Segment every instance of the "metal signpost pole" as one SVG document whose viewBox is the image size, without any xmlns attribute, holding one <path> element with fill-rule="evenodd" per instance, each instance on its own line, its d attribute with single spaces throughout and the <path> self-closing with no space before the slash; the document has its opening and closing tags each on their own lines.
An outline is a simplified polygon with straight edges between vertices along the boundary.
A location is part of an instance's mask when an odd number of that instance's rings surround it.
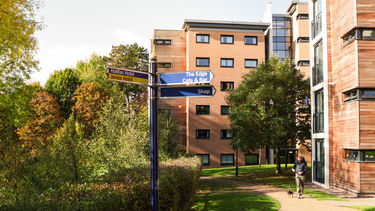
<svg viewBox="0 0 375 211">
<path fill-rule="evenodd" d="M 158 112 L 157 107 L 157 78 L 156 74 L 157 70 L 157 58 L 155 54 L 151 54 L 151 62 L 149 86 L 148 90 L 149 94 L 149 112 L 150 138 L 150 153 L 151 163 L 150 167 L 151 175 L 151 211 L 158 211 L 159 207 L 159 201 L 158 192 L 159 188 L 158 167 L 158 139 L 157 120 L 157 116 Z"/>
</svg>

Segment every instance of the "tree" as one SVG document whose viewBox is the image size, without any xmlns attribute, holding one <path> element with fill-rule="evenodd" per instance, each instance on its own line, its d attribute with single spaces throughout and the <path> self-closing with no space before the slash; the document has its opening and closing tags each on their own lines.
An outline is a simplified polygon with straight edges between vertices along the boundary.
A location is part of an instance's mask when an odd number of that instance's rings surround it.
<svg viewBox="0 0 375 211">
<path fill-rule="evenodd" d="M 68 68 L 61 71 L 55 71 L 49 78 L 46 83 L 45 87 L 46 91 L 56 98 L 61 107 L 61 112 L 65 117 L 69 117 L 69 116 L 71 112 L 71 108 L 73 105 L 72 99 L 75 91 L 76 89 L 81 83 L 76 73 L 76 71 L 70 68 Z"/>
<path fill-rule="evenodd" d="M 229 118 L 231 122 L 231 127 L 230 131 L 233 135 L 233 139 L 232 144 L 234 148 L 238 148 L 245 152 L 265 147 L 269 147 L 276 150 L 276 172 L 281 173 L 280 162 L 280 149 L 286 147 L 295 147 L 295 143 L 305 144 L 305 140 L 309 138 L 310 130 L 310 109 L 308 105 L 305 105 L 305 98 L 309 96 L 309 81 L 303 79 L 303 75 L 296 67 L 292 60 L 286 60 L 280 61 L 276 58 L 272 58 L 265 63 L 259 65 L 256 70 L 245 75 L 243 80 L 237 89 L 231 92 L 227 98 L 228 103 L 232 106 Z"/>
<path fill-rule="evenodd" d="M 99 121 L 95 125 L 95 132 L 89 146 L 91 152 L 90 165 L 94 169 L 92 177 L 95 178 L 99 178 L 122 168 L 136 167 L 141 165 L 146 164 L 149 153 L 149 141 L 147 119 L 147 107 L 143 107 L 141 111 L 137 112 L 130 106 L 131 112 L 128 112 L 126 108 L 127 106 L 125 101 L 126 97 L 125 94 L 120 92 L 119 94 L 111 97 L 104 106 L 103 111 L 100 115 Z"/>
<path fill-rule="evenodd" d="M 172 115 L 171 116 L 170 110 L 161 110 L 160 109 L 158 118 L 159 140 L 159 148 L 160 156 L 163 157 L 170 157 L 174 158 L 178 156 L 178 144 L 181 140 L 175 120 Z"/>
<path fill-rule="evenodd" d="M 73 98 L 75 104 L 72 108 L 74 114 L 77 119 L 81 124 L 85 125 L 86 134 L 89 138 L 94 130 L 94 124 L 98 121 L 100 112 L 102 111 L 104 105 L 108 98 L 108 93 L 99 86 L 94 83 L 84 83 L 78 87 Z"/>
<path fill-rule="evenodd" d="M 90 58 L 86 60 L 78 61 L 76 65 L 77 72 L 81 81 L 85 83 L 87 83 L 91 82 L 95 83 L 104 89 L 108 92 L 112 92 L 113 90 L 113 85 L 117 83 L 109 81 L 107 76 L 105 72 L 107 67 L 107 62 L 108 58 L 106 57 L 100 56 L 94 53 L 90 57 Z"/>
<path fill-rule="evenodd" d="M 113 46 L 108 58 L 108 65 L 113 67 L 124 68 L 146 72 L 148 71 L 148 52 L 146 48 L 139 46 L 135 43 L 131 45 L 125 45 Z M 126 98 L 127 108 L 129 111 L 129 105 L 133 102 L 146 102 L 146 90 L 144 86 L 138 85 L 122 83 L 117 83 L 121 90 L 126 94 Z"/>
<path fill-rule="evenodd" d="M 83 126 L 76 121 L 72 114 L 63 125 L 60 129 L 58 129 L 54 135 L 53 140 L 53 144 L 51 148 L 52 163 L 54 164 L 51 168 L 54 172 L 60 185 L 67 183 L 74 183 L 76 184 L 80 182 L 85 174 L 84 167 L 84 161 L 87 157 L 87 153 L 86 142 L 84 138 L 84 133 Z"/>
<path fill-rule="evenodd" d="M 31 117 L 28 121 L 26 125 L 18 130 L 17 132 L 24 147 L 30 150 L 30 155 L 33 157 L 37 157 L 46 147 L 50 146 L 51 138 L 57 128 L 59 128 L 62 122 L 62 119 L 60 115 L 60 107 L 57 102 L 55 98 L 44 91 L 36 92 L 34 96 L 29 103 L 31 107 L 32 112 Z"/>
<path fill-rule="evenodd" d="M 24 83 L 24 79 L 28 79 L 31 72 L 37 69 L 38 61 L 34 58 L 37 48 L 37 41 L 34 35 L 34 33 L 42 28 L 42 24 L 36 17 L 36 12 L 39 8 L 39 2 L 35 0 L 2 0 L 0 6 L 0 52 L 0 94 L 3 94 L 16 87 L 21 87 Z"/>
<path fill-rule="evenodd" d="M 21 176 L 20 170 L 23 162 L 27 156 L 23 148 L 20 143 L 19 137 L 17 133 L 18 129 L 26 125 L 31 113 L 31 107 L 29 102 L 35 92 L 42 90 L 39 84 L 32 84 L 30 85 L 26 85 L 22 87 L 17 87 L 11 92 L 6 95 L 0 95 L 0 170 L 0 187 L 0 194 L 8 198 L 13 198 L 10 194 L 16 197 L 19 195 L 16 193 L 20 186 L 19 184 Z"/>
</svg>

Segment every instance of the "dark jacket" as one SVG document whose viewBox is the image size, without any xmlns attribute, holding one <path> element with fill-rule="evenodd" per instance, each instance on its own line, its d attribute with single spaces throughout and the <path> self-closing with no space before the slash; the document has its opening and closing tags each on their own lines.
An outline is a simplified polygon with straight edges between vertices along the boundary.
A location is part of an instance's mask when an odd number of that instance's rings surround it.
<svg viewBox="0 0 375 211">
<path fill-rule="evenodd" d="M 301 171 L 303 176 L 306 173 L 307 169 L 307 164 L 304 158 L 303 157 L 301 162 L 300 162 L 297 160 L 296 160 L 294 165 L 293 168 L 295 170 L 296 174 L 299 174 Z"/>
</svg>

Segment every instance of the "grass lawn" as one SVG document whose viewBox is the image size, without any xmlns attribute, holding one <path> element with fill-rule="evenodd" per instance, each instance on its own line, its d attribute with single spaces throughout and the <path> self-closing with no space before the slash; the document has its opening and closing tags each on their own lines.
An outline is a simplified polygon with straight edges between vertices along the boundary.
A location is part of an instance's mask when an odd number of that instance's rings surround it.
<svg viewBox="0 0 375 211">
<path fill-rule="evenodd" d="M 275 211 L 280 209 L 280 205 L 278 201 L 277 201 L 271 197 L 263 195 L 246 193 L 212 193 L 208 194 L 197 194 L 197 204 L 193 208 L 194 210 L 201 211 L 206 211 L 213 210 L 218 211 L 223 210 L 221 211 L 234 210 L 267 210 L 271 211 L 275 210 Z"/>
<path fill-rule="evenodd" d="M 354 206 L 349 208 L 357 209 L 363 211 L 375 211 L 375 206 Z"/>
<path fill-rule="evenodd" d="M 235 167 L 224 168 L 208 169 L 203 169 L 202 176 L 210 176 L 219 177 L 225 179 L 230 179 L 243 181 L 251 183 L 258 183 L 262 184 L 271 185 L 282 188 L 289 189 L 296 191 L 296 187 L 294 178 L 294 174 L 291 170 L 293 164 L 288 164 L 288 169 L 285 169 L 284 165 L 282 165 L 282 174 L 275 174 L 275 164 L 269 165 L 262 165 L 260 168 L 258 165 L 254 166 L 243 166 L 239 167 L 239 178 L 235 177 Z M 329 194 L 319 191 L 307 189 L 303 192 L 318 200 L 334 200 L 343 201 L 347 199 L 345 199 Z M 308 165 L 309 169 L 306 180 L 311 182 L 311 165 Z"/>
<path fill-rule="evenodd" d="M 201 180 L 199 184 L 198 189 L 200 191 L 219 191 L 236 190 L 240 190 L 241 188 L 231 184 L 217 183 L 218 182 L 207 181 Z"/>
</svg>

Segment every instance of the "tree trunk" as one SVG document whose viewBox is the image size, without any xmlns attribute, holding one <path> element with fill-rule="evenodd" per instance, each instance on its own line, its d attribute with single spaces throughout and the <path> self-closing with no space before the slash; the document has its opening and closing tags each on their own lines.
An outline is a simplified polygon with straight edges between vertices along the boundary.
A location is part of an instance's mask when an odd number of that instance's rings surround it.
<svg viewBox="0 0 375 211">
<path fill-rule="evenodd" d="M 235 152 L 236 152 L 236 177 L 238 177 L 238 170 L 239 172 L 238 165 L 238 147 Z"/>
<path fill-rule="evenodd" d="M 282 172 L 280 162 L 280 148 L 275 149 L 276 151 L 276 172 L 277 174 L 281 174 Z"/>
<path fill-rule="evenodd" d="M 261 167 L 262 153 L 262 149 L 259 149 L 259 156 L 258 160 L 259 158 L 258 163 L 259 167 Z"/>
</svg>

